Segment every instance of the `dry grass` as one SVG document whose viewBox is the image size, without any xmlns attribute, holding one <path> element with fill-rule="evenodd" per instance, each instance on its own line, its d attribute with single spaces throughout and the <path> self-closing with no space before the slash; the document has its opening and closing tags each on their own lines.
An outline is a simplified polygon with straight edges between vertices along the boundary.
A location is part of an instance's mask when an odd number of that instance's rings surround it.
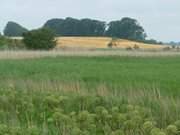
<svg viewBox="0 0 180 135">
<path fill-rule="evenodd" d="M 141 57 L 145 57 L 168 56 L 179 56 L 180 54 L 180 52 L 176 51 L 161 51 L 163 50 L 155 51 L 145 51 L 141 50 L 137 51 L 117 50 L 100 50 L 78 49 L 74 48 L 76 49 L 66 50 L 62 50 L 44 51 L 30 51 L 26 50 L 14 51 L 0 51 L 0 59 L 19 59 L 36 58 L 48 57 L 67 56 L 80 56 L 84 57 L 105 56 L 124 56 Z"/>
</svg>

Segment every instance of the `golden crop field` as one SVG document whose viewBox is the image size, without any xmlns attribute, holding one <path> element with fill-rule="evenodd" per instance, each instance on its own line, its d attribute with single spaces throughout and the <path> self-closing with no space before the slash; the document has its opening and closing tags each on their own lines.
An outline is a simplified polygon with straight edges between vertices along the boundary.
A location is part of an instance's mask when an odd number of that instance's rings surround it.
<svg viewBox="0 0 180 135">
<path fill-rule="evenodd" d="M 57 42 L 57 48 L 107 48 L 109 43 L 112 41 L 112 38 L 106 37 L 58 37 L 56 38 Z M 149 44 L 138 42 L 122 39 L 118 39 L 112 42 L 116 44 L 117 45 L 112 48 L 126 48 L 131 47 L 132 49 L 135 45 L 142 49 L 161 49 L 167 47 L 166 45 Z M 12 37 L 12 39 L 22 40 L 22 37 Z"/>
<path fill-rule="evenodd" d="M 104 37 L 61 37 L 57 38 L 58 47 L 73 47 L 82 48 L 80 47 L 87 48 L 107 48 L 109 43 L 112 41 L 112 38 Z M 116 46 L 114 47 L 117 48 L 123 48 L 134 47 L 135 45 L 139 47 L 139 48 L 146 49 L 158 49 L 166 47 L 167 46 L 162 45 L 158 45 L 148 44 L 137 42 L 127 40 L 119 39 L 115 41 Z"/>
</svg>

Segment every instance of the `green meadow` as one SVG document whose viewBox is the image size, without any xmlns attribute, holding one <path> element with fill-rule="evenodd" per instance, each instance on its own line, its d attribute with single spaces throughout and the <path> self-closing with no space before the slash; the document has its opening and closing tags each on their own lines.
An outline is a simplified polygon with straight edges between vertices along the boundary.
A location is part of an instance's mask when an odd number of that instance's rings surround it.
<svg viewBox="0 0 180 135">
<path fill-rule="evenodd" d="M 64 83 L 68 85 L 71 83 L 79 83 L 80 87 L 90 90 L 94 90 L 100 85 L 104 85 L 109 91 L 114 90 L 120 91 L 123 90 L 134 89 L 134 91 L 139 90 L 144 90 L 151 91 L 151 89 L 155 89 L 168 96 L 170 95 L 179 96 L 180 94 L 180 86 L 179 82 L 180 78 L 180 57 L 147 57 L 118 57 L 115 56 L 111 57 L 68 57 L 46 58 L 31 59 L 17 60 L 0 60 L 0 76 L 1 84 L 7 85 L 7 80 L 11 80 L 13 83 L 18 84 L 18 81 L 31 81 L 35 83 L 39 81 L 42 83 L 48 81 L 56 83 Z"/>
<path fill-rule="evenodd" d="M 48 57 L 44 58 L 28 59 L 15 59 L 17 60 L 8 59 L 0 60 L 0 135 L 71 135 L 178 135 L 180 130 L 180 71 L 180 56 L 146 57 L 120 56 L 99 56 L 97 57 L 63 56 L 52 58 Z"/>
</svg>

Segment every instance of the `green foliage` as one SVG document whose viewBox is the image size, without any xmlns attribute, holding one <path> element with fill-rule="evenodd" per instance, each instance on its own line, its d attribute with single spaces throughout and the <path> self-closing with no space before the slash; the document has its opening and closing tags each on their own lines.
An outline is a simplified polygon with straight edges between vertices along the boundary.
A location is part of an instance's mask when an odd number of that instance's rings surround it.
<svg viewBox="0 0 180 135">
<path fill-rule="evenodd" d="M 84 19 L 80 20 L 68 17 L 69 18 L 63 19 L 52 19 L 46 22 L 44 26 L 45 28 L 49 28 L 55 31 L 57 36 L 103 36 L 105 29 L 105 22 L 100 21 L 96 20 L 88 19 Z"/>
<path fill-rule="evenodd" d="M 115 21 L 111 21 L 111 22 L 107 24 L 107 23 L 103 21 L 85 18 L 86 19 L 77 19 L 69 17 L 65 18 L 67 19 L 53 19 L 49 20 L 44 24 L 43 28 L 49 28 L 54 31 L 56 36 L 107 36 L 125 39 L 135 40 L 137 41 L 146 43 L 151 44 L 164 44 L 161 42 L 157 41 L 153 39 L 146 39 L 147 36 L 144 29 L 143 28 L 138 22 L 138 21 L 132 18 L 125 17 L 120 20 Z M 24 35 L 22 34 L 28 32 L 28 30 L 20 25 L 14 22 L 8 22 L 4 30 L 4 34 L 5 36 L 14 37 L 19 37 Z M 172 43 L 173 44 L 169 43 L 171 45 L 176 45 L 178 44 Z"/>
<path fill-rule="evenodd" d="M 6 46 L 8 43 L 8 39 L 3 36 L 0 36 L 0 47 Z"/>
<path fill-rule="evenodd" d="M 167 131 L 168 135 L 177 135 L 178 133 L 178 127 L 177 129 L 176 125 L 170 125 L 167 127 Z"/>
<path fill-rule="evenodd" d="M 180 120 L 177 121 L 173 124 L 177 127 L 177 128 L 180 132 Z"/>
<path fill-rule="evenodd" d="M 174 85 L 176 89 L 179 82 L 174 82 L 173 78 L 179 77 L 179 70 L 174 67 L 179 67 L 179 57 L 159 57 L 155 58 L 111 57 L 60 57 L 56 58 L 31 59 L 27 60 L 0 60 L 0 69 L 1 73 L 0 80 L 0 135 L 57 135 L 178 135 L 180 130 L 179 113 L 180 113 L 179 96 L 177 89 L 173 95 Z M 161 96 L 156 95 L 156 89 L 140 89 L 153 83 L 158 81 Z M 97 88 L 98 84 L 102 82 L 107 85 L 107 89 L 104 87 Z M 134 90 L 126 89 L 124 91 L 125 86 L 131 84 Z M 142 84 L 142 86 L 132 85 L 136 78 L 136 83 Z M 164 74 L 168 71 L 171 71 L 171 74 Z M 117 91 L 113 89 L 114 84 Z M 75 81 L 75 85 L 71 84 Z M 98 93 L 101 89 L 101 94 Z M 172 68 L 175 70 L 170 70 Z"/>
<path fill-rule="evenodd" d="M 66 57 L 48 58 L 34 59 L 28 60 L 24 59 L 16 61 L 14 60 L 0 60 L 0 83 L 2 86 L 5 85 L 8 80 L 12 80 L 18 85 L 19 80 L 30 80 L 34 83 L 38 82 L 46 83 L 46 81 L 52 81 L 52 84 L 61 83 L 65 85 L 73 85 L 72 88 L 88 89 L 92 92 L 98 91 L 98 89 L 102 90 L 105 95 L 110 92 L 125 92 L 123 91 L 131 92 L 132 87 L 134 91 L 141 92 L 141 90 L 144 92 L 152 92 L 154 88 L 159 91 L 160 95 L 170 96 L 175 97 L 180 97 L 180 88 L 178 80 L 180 80 L 180 71 L 178 67 L 180 66 L 180 56 L 174 57 L 134 57 L 126 56 L 124 57 Z M 84 104 L 92 103 L 90 99 L 81 99 L 82 105 L 80 108 L 84 109 Z M 146 104 L 155 108 L 159 109 L 159 106 L 155 103 L 151 102 Z M 99 98 L 96 104 L 103 102 Z M 100 88 L 103 86 L 105 88 Z"/>
<path fill-rule="evenodd" d="M 86 19 L 77 19 L 69 17 L 65 18 L 67 19 L 53 19 L 49 20 L 44 24 L 43 28 L 48 28 L 54 31 L 56 36 L 107 36 L 125 39 L 135 40 L 152 44 L 158 44 L 158 43 L 162 44 L 162 43 L 152 39 L 150 40 L 146 40 L 146 36 L 147 36 L 143 28 L 138 22 L 137 20 L 131 18 L 125 17 L 120 20 L 115 21 L 111 21 L 108 25 L 106 22 L 102 21 L 85 18 Z M 4 34 L 7 36 L 16 37 L 23 36 L 23 33 L 25 33 L 29 31 L 25 28 L 14 22 L 8 22 L 4 30 Z"/>
<path fill-rule="evenodd" d="M 137 21 L 137 20 L 129 18 L 123 18 L 119 21 L 113 21 L 108 24 L 109 26 L 107 32 L 106 30 L 106 35 L 113 37 L 116 37 L 124 39 L 137 40 L 143 40 L 147 37 L 146 36 L 145 32 L 142 26 L 140 26 L 138 22 Z"/>
<path fill-rule="evenodd" d="M 166 135 L 166 133 L 160 129 L 158 128 L 153 128 L 150 133 L 150 135 Z"/>
<path fill-rule="evenodd" d="M 44 26 L 45 27 L 50 28 L 55 31 L 57 36 L 107 36 L 119 38 L 134 40 L 145 40 L 146 36 L 145 32 L 142 26 L 141 27 L 137 21 L 137 20 L 129 18 L 123 18 L 119 21 L 113 21 L 106 25 L 106 22 L 101 21 L 97 20 L 87 19 L 82 19 L 80 20 L 68 17 L 69 18 L 63 19 L 52 19 L 46 22 Z"/>
<path fill-rule="evenodd" d="M 174 125 L 167 126 L 167 128 L 163 127 L 159 128 L 159 124 L 154 121 L 147 121 L 147 119 L 152 119 L 152 114 L 147 111 L 151 109 L 149 108 L 144 109 L 144 107 L 127 104 L 123 104 L 120 100 L 107 108 L 106 106 L 109 102 L 113 102 L 118 99 L 112 99 L 107 102 L 107 104 L 98 104 L 100 105 L 93 104 L 94 108 L 86 106 L 87 110 L 72 109 L 74 105 L 74 101 L 78 105 L 80 105 L 82 96 L 78 95 L 73 95 L 66 93 L 62 96 L 60 92 L 47 91 L 27 90 L 20 91 L 22 90 L 10 89 L 5 91 L 0 89 L 0 94 L 4 96 L 0 96 L 0 110 L 5 113 L 0 113 L 0 135 L 25 135 L 23 134 L 32 135 L 39 135 L 43 134 L 54 135 L 58 134 L 67 135 L 110 135 L 108 134 L 117 135 L 135 135 L 139 134 L 144 135 L 177 135 L 179 132 L 178 128 Z M 107 99 L 97 96 L 92 96 L 91 98 L 95 103 L 98 98 L 104 101 Z M 83 98 L 90 98 L 87 96 L 83 96 Z M 141 115 L 145 113 L 148 115 Z M 174 122 L 177 124 L 179 122 Z"/>
<path fill-rule="evenodd" d="M 142 42 L 150 44 L 161 44 L 162 46 L 163 43 L 158 41 L 154 39 L 148 39 L 150 40 L 147 39 L 143 41 Z"/>
<path fill-rule="evenodd" d="M 43 50 L 47 50 L 52 49 L 56 46 L 55 35 L 53 31 L 49 29 L 45 28 L 41 28 L 43 29 L 33 30 L 31 31 L 23 34 L 24 39 L 23 40 L 25 44 L 28 49 Z"/>
<path fill-rule="evenodd" d="M 0 49 L 5 50 L 9 50 L 13 49 L 13 50 L 17 49 L 21 49 L 25 48 L 25 46 L 23 42 L 21 40 L 8 38 L 3 36 L 0 36 Z"/>
<path fill-rule="evenodd" d="M 14 22 L 8 22 L 4 30 L 4 34 L 5 36 L 14 37 L 19 37 L 23 35 L 23 33 L 24 33 L 29 31 L 25 28 Z"/>
<path fill-rule="evenodd" d="M 143 129 L 145 133 L 149 133 L 155 126 L 154 122 L 150 121 L 146 121 L 143 125 Z"/>
</svg>

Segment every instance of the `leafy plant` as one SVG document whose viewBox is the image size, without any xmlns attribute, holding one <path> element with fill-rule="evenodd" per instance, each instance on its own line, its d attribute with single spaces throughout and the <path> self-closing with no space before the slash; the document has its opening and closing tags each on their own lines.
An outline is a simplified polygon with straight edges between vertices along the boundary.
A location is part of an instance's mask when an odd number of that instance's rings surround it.
<svg viewBox="0 0 180 135">
<path fill-rule="evenodd" d="M 53 49 L 56 45 L 55 37 L 55 33 L 51 30 L 47 28 L 41 28 L 41 29 L 29 31 L 29 32 L 23 34 L 24 39 L 23 40 L 25 44 L 28 49 L 43 50 L 48 50 Z"/>
</svg>

